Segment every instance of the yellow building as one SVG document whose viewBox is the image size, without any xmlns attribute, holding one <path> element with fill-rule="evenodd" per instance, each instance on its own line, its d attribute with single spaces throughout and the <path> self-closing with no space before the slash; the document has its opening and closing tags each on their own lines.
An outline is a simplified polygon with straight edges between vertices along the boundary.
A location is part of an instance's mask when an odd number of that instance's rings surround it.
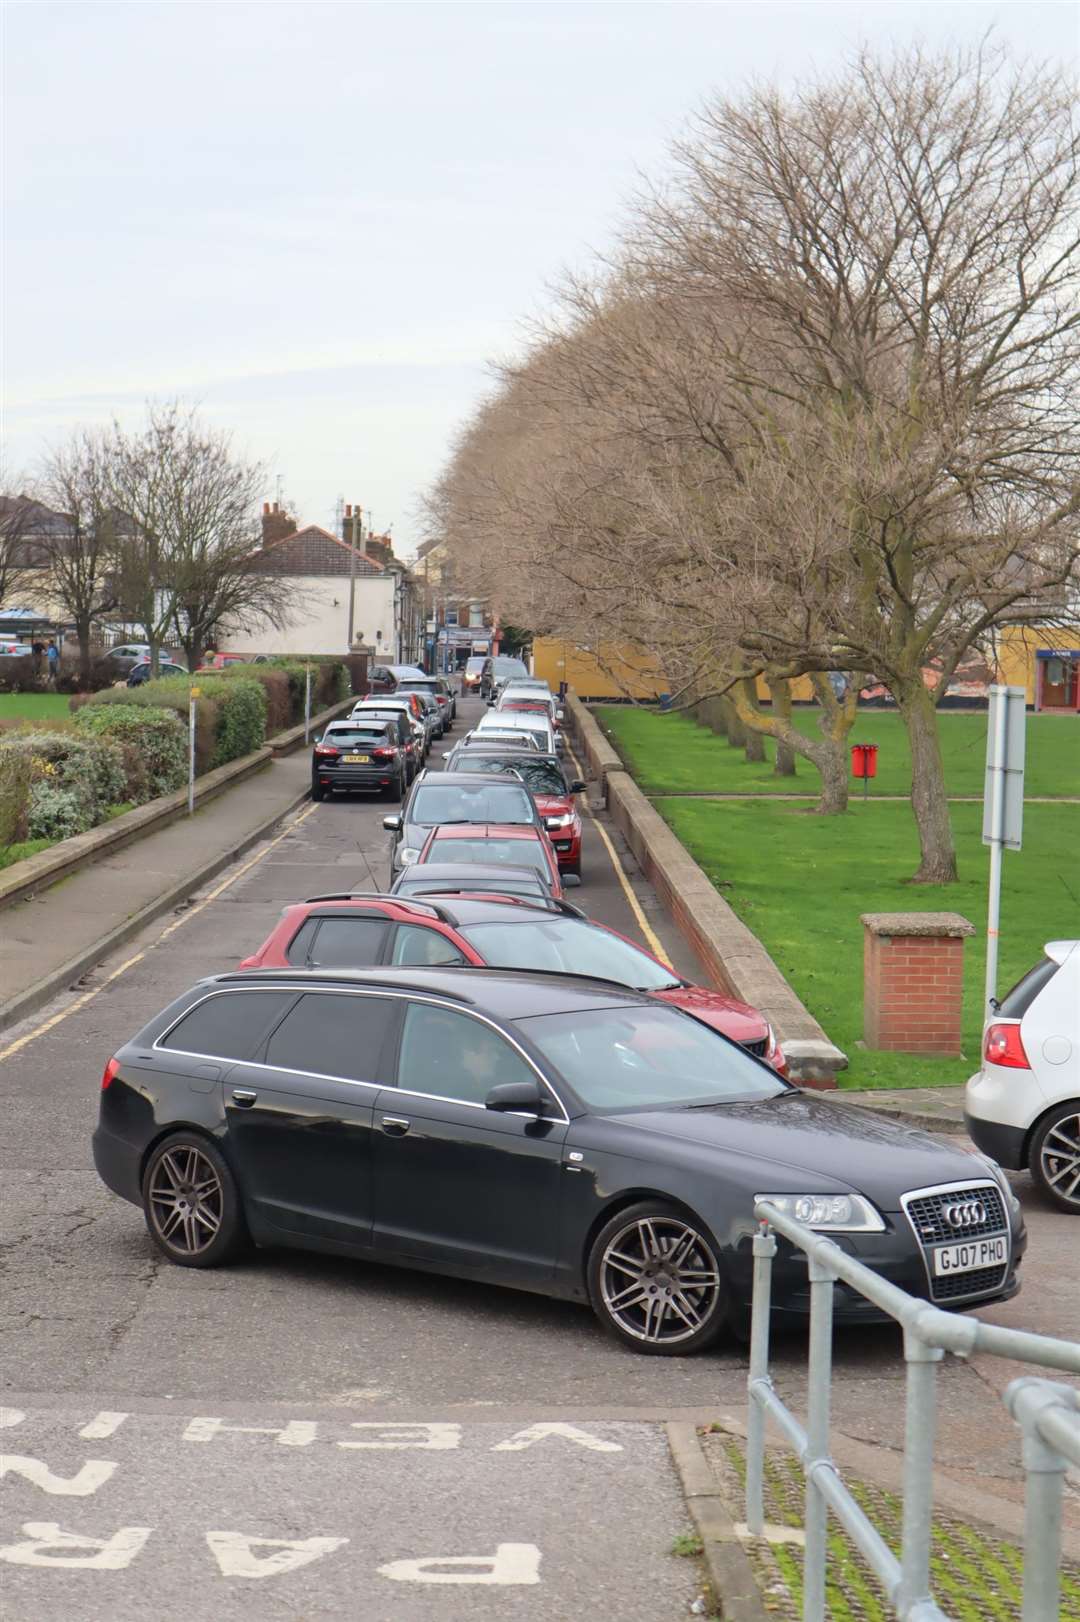
<svg viewBox="0 0 1080 1622">
<path fill-rule="evenodd" d="M 595 651 L 553 638 L 537 637 L 532 648 L 534 673 L 547 681 L 554 692 L 565 681 L 582 699 L 631 698 L 642 700 L 656 699 L 667 687 L 655 663 L 648 654 L 627 645 L 602 645 Z"/>
</svg>

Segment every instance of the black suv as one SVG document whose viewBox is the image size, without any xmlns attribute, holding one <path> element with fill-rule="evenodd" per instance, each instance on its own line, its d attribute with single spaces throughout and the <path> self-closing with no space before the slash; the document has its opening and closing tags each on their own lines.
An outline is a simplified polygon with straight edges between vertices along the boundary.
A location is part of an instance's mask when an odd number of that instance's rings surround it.
<svg viewBox="0 0 1080 1622">
<path fill-rule="evenodd" d="M 370 789 L 400 800 L 404 791 L 407 773 L 407 756 L 397 739 L 397 733 L 391 722 L 364 718 L 332 721 L 313 748 L 311 798 L 319 802 L 337 790 Z"/>
<path fill-rule="evenodd" d="M 489 775 L 435 772 L 426 769 L 416 780 L 401 814 L 383 818 L 384 826 L 391 834 L 389 881 L 391 886 L 401 871 L 416 861 L 434 826 L 458 823 L 491 823 L 532 825 L 543 829 L 543 820 L 530 793 L 520 781 L 503 781 Z"/>
</svg>

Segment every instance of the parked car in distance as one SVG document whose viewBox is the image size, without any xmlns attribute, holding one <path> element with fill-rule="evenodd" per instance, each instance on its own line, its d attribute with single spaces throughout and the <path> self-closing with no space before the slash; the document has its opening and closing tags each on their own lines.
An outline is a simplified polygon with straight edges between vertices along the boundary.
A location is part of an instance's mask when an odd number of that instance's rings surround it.
<svg viewBox="0 0 1080 1622">
<path fill-rule="evenodd" d="M 395 690 L 400 693 L 414 692 L 426 703 L 430 701 L 435 704 L 439 723 L 436 735 L 441 737 L 452 728 L 453 720 L 447 695 L 440 689 L 438 677 L 423 677 L 403 679 Z"/>
<path fill-rule="evenodd" d="M 525 729 L 510 731 L 493 726 L 483 729 L 475 728 L 464 734 L 457 746 L 474 744 L 489 745 L 503 749 L 520 749 L 539 753 L 541 748 L 539 734 Z"/>
<path fill-rule="evenodd" d="M 457 694 L 450 682 L 445 676 L 438 676 L 434 678 L 436 686 L 436 696 L 441 700 L 445 698 L 449 710 L 450 724 L 456 720 L 457 708 Z M 448 725 L 447 730 L 451 730 Z"/>
<path fill-rule="evenodd" d="M 228 668 L 236 664 L 245 664 L 251 662 L 246 655 L 240 653 L 216 652 L 205 657 L 201 665 L 197 667 L 198 671 L 210 672 Z"/>
<path fill-rule="evenodd" d="M 964 1119 L 973 1142 L 1007 1169 L 1028 1169 L 1039 1188 L 1060 1209 L 1080 1216 L 1080 940 L 1048 942 L 1041 960 L 1002 998 L 984 1030 L 981 1068 L 967 1081 Z"/>
<path fill-rule="evenodd" d="M 126 685 L 132 687 L 140 685 L 151 679 L 151 661 L 146 659 L 133 665 L 127 674 Z M 161 657 L 159 661 L 158 673 L 159 677 L 176 676 L 189 676 L 189 671 L 180 664 Z"/>
<path fill-rule="evenodd" d="M 461 676 L 461 688 L 463 695 L 474 693 L 486 697 L 486 690 L 483 686 L 483 678 L 485 667 L 488 662 L 485 656 L 472 656 L 467 659 Z"/>
<path fill-rule="evenodd" d="M 514 724 L 517 720 L 542 719 L 549 725 L 554 737 L 556 752 L 562 754 L 565 744 L 560 728 L 563 712 L 550 698 L 525 696 L 519 692 L 508 694 L 504 691 L 494 712 L 490 712 L 497 723 L 501 720 L 506 724 Z"/>
<path fill-rule="evenodd" d="M 118 665 L 129 669 L 136 664 L 149 659 L 151 651 L 149 643 L 131 643 L 120 645 L 104 650 L 102 656 L 111 659 Z"/>
<path fill-rule="evenodd" d="M 113 1053 L 102 1076 L 93 1152 L 98 1175 L 113 1192 L 141 1208 L 152 1241 L 169 1262 L 194 1269 L 227 1264 L 254 1242 L 400 1263 L 517 1287 L 591 1306 L 603 1328 L 629 1349 L 668 1356 L 698 1352 L 746 1321 L 752 1290 L 754 1201 L 768 1197 L 902 1289 L 947 1308 L 978 1306 L 1016 1294 L 1026 1238 L 1021 1210 L 1001 1172 L 976 1153 L 815 1093 L 799 1091 L 706 1024 L 640 993 L 562 975 L 412 966 L 349 971 L 293 967 L 213 976 L 184 992 Z M 806 1323 L 809 1301 L 805 1258 L 782 1243 L 771 1271 L 775 1316 Z M 835 1319 L 865 1325 L 881 1312 L 854 1292 L 836 1291 Z"/>
<path fill-rule="evenodd" d="M 444 735 L 445 727 L 442 708 L 433 693 L 425 689 L 415 688 L 402 684 L 395 690 L 398 695 L 415 700 L 419 707 L 420 717 L 427 729 L 429 750 L 433 743 Z"/>
<path fill-rule="evenodd" d="M 461 771 L 516 777 L 523 781 L 532 795 L 553 843 L 561 870 L 580 875 L 582 867 L 582 824 L 574 797 L 587 788 L 580 778 L 568 781 L 557 755 L 543 755 L 529 750 L 500 752 L 476 745 L 455 747 L 444 759 L 444 770 L 450 773 Z"/>
<path fill-rule="evenodd" d="M 384 826 L 390 834 L 390 884 L 399 871 L 417 860 L 432 828 L 442 823 L 477 824 L 496 821 L 529 825 L 542 830 L 542 817 L 524 784 L 499 781 L 488 775 L 473 776 L 426 771 L 415 782 L 401 814 L 384 818 Z"/>
<path fill-rule="evenodd" d="M 407 757 L 398 740 L 396 726 L 389 720 L 360 718 L 331 721 L 313 747 L 311 794 L 312 800 L 321 801 L 336 791 L 370 790 L 399 800 L 404 792 L 407 769 Z"/>
<path fill-rule="evenodd" d="M 546 715 L 489 710 L 481 719 L 472 736 L 484 739 L 490 734 L 518 732 L 533 736 L 541 753 L 552 754 L 559 752 L 559 737 Z"/>
<path fill-rule="evenodd" d="M 529 674 L 527 667 L 521 659 L 508 655 L 498 654 L 490 657 L 485 670 L 487 681 L 487 695 L 490 702 L 495 702 L 503 686 L 509 681 L 516 678 L 527 678 Z"/>
<path fill-rule="evenodd" d="M 608 979 L 687 1010 L 771 1065 L 780 1074 L 786 1074 L 786 1060 L 769 1022 L 756 1009 L 713 990 L 688 983 L 669 966 L 607 927 L 583 917 L 578 909 L 538 898 L 535 905 L 503 896 L 419 900 L 406 913 L 399 898 L 352 894 L 321 896 L 286 907 L 265 942 L 238 967 L 286 967 L 291 964 L 359 968 L 388 964 L 463 964 Z"/>
<path fill-rule="evenodd" d="M 419 666 L 407 665 L 396 665 L 380 662 L 369 668 L 368 677 L 369 691 L 373 693 L 389 693 L 395 691 L 402 680 L 408 677 L 423 677 L 425 674 Z"/>
<path fill-rule="evenodd" d="M 426 863 L 473 863 L 496 868 L 504 864 L 516 867 L 531 866 L 546 880 L 552 895 L 559 899 L 565 894 L 557 860 L 549 838 L 542 828 L 532 825 L 491 822 L 473 825 L 446 824 L 433 828 L 418 856 L 416 866 L 421 867 Z M 579 883 L 575 876 L 567 875 L 567 885 Z"/>
<path fill-rule="evenodd" d="M 443 897 L 454 897 L 519 899 L 526 904 L 550 904 L 553 900 L 546 877 L 533 867 L 506 865 L 488 867 L 481 864 L 427 863 L 420 866 L 412 865 L 401 872 L 391 888 L 391 894 L 418 898 L 437 899 Z M 569 903 L 562 899 L 559 906 L 570 907 Z"/>
<path fill-rule="evenodd" d="M 350 712 L 350 719 L 371 722 L 385 722 L 394 729 L 395 740 L 404 752 L 406 768 L 406 787 L 411 783 L 422 767 L 426 744 L 426 734 L 422 724 L 413 714 L 409 704 L 391 697 L 383 699 L 367 699 L 359 701 Z"/>
<path fill-rule="evenodd" d="M 369 708 L 385 706 L 400 706 L 405 709 L 419 736 L 420 764 L 426 759 L 430 751 L 432 736 L 431 720 L 418 694 L 401 692 L 385 695 L 363 697 L 353 706 L 352 715 Z"/>
<path fill-rule="evenodd" d="M 0 639 L 0 657 L 11 658 L 27 657 L 32 655 L 32 646 L 28 643 L 21 643 L 13 639 Z"/>
</svg>

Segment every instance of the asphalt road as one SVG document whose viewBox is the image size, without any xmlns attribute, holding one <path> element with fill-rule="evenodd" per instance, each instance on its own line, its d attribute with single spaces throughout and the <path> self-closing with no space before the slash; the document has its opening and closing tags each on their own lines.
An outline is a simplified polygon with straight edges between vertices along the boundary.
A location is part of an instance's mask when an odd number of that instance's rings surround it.
<svg viewBox="0 0 1080 1622">
<path fill-rule="evenodd" d="M 682 1615 L 696 1591 L 694 1566 L 667 1553 L 686 1521 L 662 1432 L 663 1419 L 742 1412 L 746 1361 L 738 1345 L 688 1360 L 637 1357 L 605 1338 L 586 1309 L 525 1294 L 328 1257 L 264 1252 L 225 1272 L 172 1269 L 151 1245 L 139 1213 L 99 1185 L 88 1150 L 102 1067 L 117 1045 L 199 975 L 232 967 L 267 935 L 284 903 L 327 889 L 386 884 L 384 805 L 355 800 L 308 807 L 215 898 L 198 897 L 83 982 L 103 991 L 67 1015 L 72 993 L 4 1036 L 0 1048 L 62 1016 L 0 1065 L 2 1210 L 6 1276 L 0 1307 L 5 1399 L 0 1447 L 23 1462 L 8 1469 L 0 1539 L 5 1622 L 156 1615 L 161 1618 L 338 1617 L 346 1601 L 361 1618 L 451 1616 L 568 1617 L 600 1603 L 608 1614 L 651 1622 Z M 948 1364 L 941 1375 L 940 1447 L 945 1481 L 1019 1496 L 1019 1442 L 995 1395 L 1015 1371 L 986 1361 Z M 837 1337 L 834 1416 L 844 1434 L 894 1451 L 902 1440 L 903 1363 L 896 1334 L 876 1329 Z M 1054 1334 L 1080 1335 L 1075 1229 L 1018 1180 L 1032 1234 L 1023 1294 L 988 1317 Z M 621 853 L 632 901 L 593 822 L 587 820 L 581 903 L 603 921 L 640 940 L 642 916 L 685 975 L 697 971 L 611 827 L 604 829 Z M 774 1375 L 782 1396 L 798 1405 L 803 1391 L 804 1341 L 781 1341 Z M 104 986 L 106 974 L 128 958 L 131 966 Z"/>
</svg>

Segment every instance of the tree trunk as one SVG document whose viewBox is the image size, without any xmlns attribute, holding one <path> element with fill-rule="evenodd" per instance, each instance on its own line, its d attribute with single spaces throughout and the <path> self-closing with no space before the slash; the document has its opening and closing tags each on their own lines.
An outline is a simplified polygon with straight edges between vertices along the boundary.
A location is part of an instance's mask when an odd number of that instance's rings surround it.
<svg viewBox="0 0 1080 1622">
<path fill-rule="evenodd" d="M 789 680 L 781 678 L 769 681 L 773 712 L 790 725 L 792 712 L 791 684 Z M 796 759 L 794 751 L 786 741 L 776 738 L 775 750 L 774 775 L 792 777 L 796 775 Z"/>
<path fill-rule="evenodd" d="M 935 703 L 918 673 L 915 678 L 894 693 L 908 736 L 912 762 L 911 803 L 919 834 L 921 861 L 912 883 L 943 884 L 957 880 L 957 862 L 949 812 Z"/>
<path fill-rule="evenodd" d="M 89 617 L 80 615 L 76 619 L 76 630 L 79 654 L 79 683 L 81 691 L 86 692 L 90 691 L 92 658 L 91 651 L 91 621 Z"/>
<path fill-rule="evenodd" d="M 744 748 L 746 739 L 746 723 L 739 707 L 732 704 L 727 713 L 727 734 L 729 745 L 735 748 Z"/>
<path fill-rule="evenodd" d="M 748 763 L 763 763 L 765 759 L 764 740 L 762 733 L 750 724 L 746 727 L 745 744 L 745 758 Z M 760 709 L 755 679 L 744 678 L 741 684 L 747 705 L 756 713 L 760 713 Z"/>
<path fill-rule="evenodd" d="M 808 738 L 780 715 L 763 713 L 750 703 L 739 682 L 730 690 L 733 703 L 745 730 L 753 729 L 776 740 L 782 740 L 797 754 L 812 762 L 821 776 L 821 796 L 814 810 L 822 814 L 834 814 L 846 811 L 848 802 L 848 785 L 846 771 L 846 738 L 854 717 L 853 707 L 850 720 L 846 711 L 841 712 L 834 701 L 831 708 L 825 708 L 821 721 L 822 735 L 819 739 Z"/>
</svg>

